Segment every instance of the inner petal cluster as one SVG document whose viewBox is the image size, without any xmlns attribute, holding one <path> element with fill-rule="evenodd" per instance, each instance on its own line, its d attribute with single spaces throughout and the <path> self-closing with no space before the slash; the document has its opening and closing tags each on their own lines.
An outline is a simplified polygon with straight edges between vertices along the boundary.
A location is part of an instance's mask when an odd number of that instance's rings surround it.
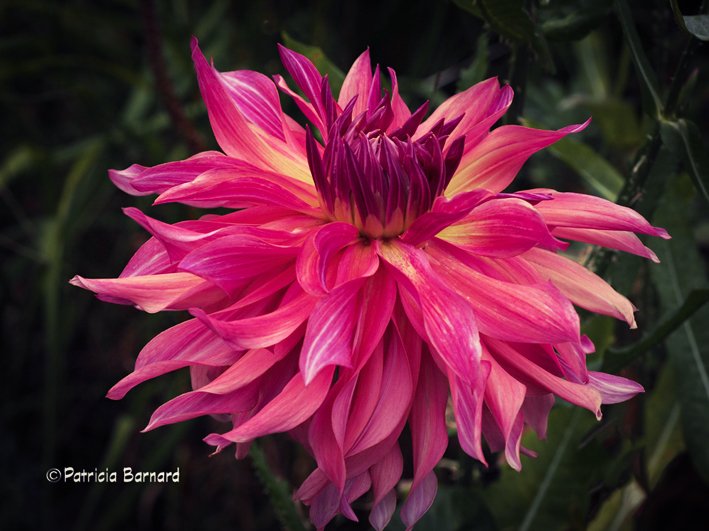
<svg viewBox="0 0 709 531">
<path fill-rule="evenodd" d="M 332 220 L 349 222 L 357 227 L 362 235 L 374 239 L 392 238 L 402 234 L 418 216 L 430 210 L 434 201 L 445 190 L 460 162 L 464 145 L 464 136 L 460 136 L 451 142 L 447 142 L 450 134 L 461 121 L 462 116 L 448 121 L 441 119 L 424 133 L 416 134 L 429 104 L 423 104 L 400 128 L 387 132 L 393 119 L 390 99 L 385 95 L 374 109 L 369 108 L 354 116 L 356 99 L 351 100 L 332 125 L 324 147 L 316 141 L 311 131 L 307 130 L 307 155 L 315 186 L 319 194 L 321 206 Z"/>
</svg>

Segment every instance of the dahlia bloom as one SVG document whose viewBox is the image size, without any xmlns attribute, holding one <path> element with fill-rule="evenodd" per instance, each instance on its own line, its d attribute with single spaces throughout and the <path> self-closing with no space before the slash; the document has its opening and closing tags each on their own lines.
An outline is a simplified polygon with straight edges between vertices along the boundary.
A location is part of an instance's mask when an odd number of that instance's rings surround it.
<svg viewBox="0 0 709 531">
<path fill-rule="evenodd" d="M 109 172 L 118 188 L 132 195 L 158 194 L 154 204 L 178 202 L 196 207 L 225 207 L 235 211 L 169 225 L 130 207 L 124 212 L 152 235 L 116 279 L 73 278 L 71 283 L 97 293 L 102 300 L 135 306 L 147 312 L 187 310 L 193 317 L 163 332 L 148 343 L 137 358 L 135 370 L 111 388 L 107 396 L 118 400 L 140 382 L 189 366 L 194 388 L 156 409 L 146 430 L 208 414 L 229 420 L 233 427 L 204 438 L 219 451 L 235 442 L 237 458 L 247 454 L 250 441 L 267 434 L 287 431 L 312 454 L 317 466 L 294 496 L 310 507 L 310 520 L 321 529 L 338 513 L 356 521 L 351 503 L 369 492 L 370 522 L 378 530 L 386 526 L 393 514 L 404 461 L 399 442 L 407 422 L 411 439 L 413 479 L 399 514 L 411 528 L 432 504 L 438 486 L 434 470 L 449 442 L 445 416 L 449 406 L 455 418 L 458 444 L 471 456 L 484 463 L 483 442 L 520 470 L 521 436 L 527 426 L 544 439 L 548 415 L 556 397 L 588 409 L 600 419 L 600 404 L 624 401 L 643 389 L 626 378 L 586 370 L 586 358 L 595 348 L 581 332 L 576 307 L 622 319 L 635 328 L 632 304 L 597 276 L 561 253 L 571 240 L 618 249 L 658 261 L 634 233 L 669 237 L 634 211 L 593 196 L 542 189 L 505 193 L 521 166 L 534 153 L 589 123 L 549 131 L 511 125 L 490 129 L 512 103 L 512 89 L 490 78 L 448 99 L 427 118 L 427 104 L 411 112 L 399 94 L 395 71 L 388 69 L 391 90 L 383 89 L 380 67 L 372 71 L 367 50 L 353 63 L 336 100 L 327 81 L 307 58 L 281 46 L 278 52 L 301 93 L 292 90 L 284 79 L 244 70 L 221 73 L 207 62 L 194 39 L 192 49 L 198 81 L 221 152 L 208 151 L 181 161 Z M 311 124 L 305 129 L 281 110 L 278 89 L 292 99 Z"/>
</svg>

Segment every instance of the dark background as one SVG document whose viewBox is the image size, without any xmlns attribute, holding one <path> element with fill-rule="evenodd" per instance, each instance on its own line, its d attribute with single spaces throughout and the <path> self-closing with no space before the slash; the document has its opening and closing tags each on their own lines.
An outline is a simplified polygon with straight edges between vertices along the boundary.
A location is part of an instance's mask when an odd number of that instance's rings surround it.
<svg viewBox="0 0 709 531">
<path fill-rule="evenodd" d="M 614 196 L 667 226 L 675 239 L 657 254 L 675 253 L 683 296 L 693 287 L 705 287 L 709 228 L 706 201 L 696 197 L 679 147 L 659 139 L 658 122 L 610 1 L 524 2 L 533 36 L 515 11 L 500 23 L 475 11 L 479 2 L 381 0 L 361 2 L 293 1 L 212 2 L 66 1 L 0 1 L 0 273 L 2 277 L 2 413 L 0 417 L 0 526 L 4 529 L 281 529 L 273 503 L 249 460 L 236 461 L 229 450 L 213 457 L 201 438 L 222 426 L 208 417 L 140 435 L 154 407 L 189 388 L 188 374 L 179 372 L 142 385 L 118 403 L 103 397 L 110 386 L 130 371 L 137 353 L 153 335 L 184 318 L 179 314 L 144 315 L 129 307 L 105 304 L 66 283 L 75 273 L 88 277 L 115 277 L 147 235 L 120 213 L 123 206 L 150 209 L 150 199 L 125 196 L 110 184 L 105 170 L 185 158 L 205 146 L 215 148 L 190 62 L 189 39 L 194 34 L 220 70 L 251 69 L 282 74 L 275 43 L 317 45 L 343 72 L 367 45 L 375 62 L 396 68 L 411 108 L 430 98 L 437 105 L 447 96 L 493 74 L 514 85 L 518 97 L 506 121 L 513 123 L 521 116 L 546 129 L 594 118 L 592 126 L 574 142 L 538 155 L 526 165 L 516 186 L 549 186 Z M 702 395 L 698 364 L 708 365 L 706 307 L 690 320 L 698 348 L 694 353 L 682 327 L 666 342 L 656 341 L 625 365 L 625 374 L 641 381 L 649 392 L 628 404 L 608 407 L 602 424 L 561 404 L 553 415 L 548 443 L 529 443 L 541 453 L 537 461 L 526 460 L 520 475 L 494 463 L 488 471 L 462 456 L 453 438 L 440 472 L 441 492 L 421 529 L 668 529 L 692 529 L 686 518 L 706 515 L 708 456 L 700 441 L 707 428 L 709 395 Z M 706 47 L 680 30 L 666 1 L 630 2 L 630 13 L 656 76 L 663 101 L 678 93 L 667 119 L 687 117 L 704 130 L 709 102 Z M 681 305 L 668 303 L 663 290 L 669 281 L 660 265 L 653 271 L 639 260 L 605 257 L 592 262 L 638 305 L 641 331 L 631 333 L 605 319 L 587 320 L 586 329 L 599 346 L 633 344 Z M 50 484 L 44 477 L 49 467 L 85 469 L 181 470 L 180 484 Z M 274 477 L 285 479 L 290 493 L 313 467 L 307 455 L 285 437 L 270 437 L 260 443 Z M 192 209 L 172 205 L 153 208 L 151 214 L 167 222 L 200 215 Z M 644 153 L 650 166 L 639 186 L 622 186 Z M 683 13 L 700 13 L 699 2 L 680 2 Z M 367 528 L 337 519 L 331 529 Z M 566 452 L 554 462 L 559 447 Z"/>
</svg>

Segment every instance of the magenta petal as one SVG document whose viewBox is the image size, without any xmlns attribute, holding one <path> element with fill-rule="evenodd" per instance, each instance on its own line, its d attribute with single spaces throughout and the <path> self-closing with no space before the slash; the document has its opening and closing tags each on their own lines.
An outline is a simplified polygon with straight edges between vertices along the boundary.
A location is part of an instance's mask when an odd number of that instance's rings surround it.
<svg viewBox="0 0 709 531">
<path fill-rule="evenodd" d="M 382 531 L 389 523 L 396 508 L 396 492 L 392 489 L 378 502 L 374 504 L 370 512 L 369 521 L 373 528 L 378 531 Z"/>
<path fill-rule="evenodd" d="M 381 247 L 381 256 L 407 281 L 414 286 L 419 300 L 427 338 L 436 351 L 451 369 L 464 380 L 472 381 L 479 365 L 481 350 L 475 316 L 468 302 L 451 290 L 445 284 L 432 269 L 424 251 L 402 244 L 392 244 Z M 460 334 L 460 330 L 466 330 L 467 334 Z"/>
<path fill-rule="evenodd" d="M 300 358 L 300 368 L 307 383 L 311 382 L 323 368 L 332 365 L 351 367 L 352 363 L 352 342 L 355 323 L 355 316 L 359 310 L 358 306 L 357 297 L 364 282 L 362 278 L 342 285 L 334 290 L 316 304 L 309 318 L 305 337 Z"/>
<path fill-rule="evenodd" d="M 281 108 L 278 92 L 272 80 L 258 72 L 246 70 L 221 73 L 221 77 L 229 94 L 246 119 L 259 127 L 266 133 L 283 141 L 286 140 L 283 129 L 283 112 Z"/>
<path fill-rule="evenodd" d="M 315 304 L 315 300 L 308 294 L 300 293 L 289 301 L 270 313 L 257 316 L 233 320 L 224 320 L 207 314 L 199 308 L 192 309 L 191 313 L 207 325 L 218 335 L 235 347 L 242 349 L 254 349 L 267 347 L 280 342 L 289 336 L 307 319 Z"/>
<path fill-rule="evenodd" d="M 503 191 L 512 181 L 521 167 L 531 155 L 561 139 L 568 134 L 581 131 L 588 125 L 589 121 L 582 124 L 567 126 L 557 131 L 541 130 L 514 125 L 501 126 L 494 130 L 467 154 L 467 164 L 461 164 L 446 190 L 446 195 L 450 196 L 473 189 L 482 188 L 495 192 Z"/>
<path fill-rule="evenodd" d="M 445 376 L 438 370 L 429 356 L 423 356 L 421 362 L 421 368 L 415 397 L 412 406 L 409 421 L 411 431 L 414 474 L 412 490 L 416 489 L 440 460 L 448 445 L 448 437 L 445 422 L 445 415 L 448 398 L 448 389 Z"/>
<path fill-rule="evenodd" d="M 566 248 L 567 244 L 554 238 L 538 212 L 526 201 L 515 198 L 491 199 L 473 209 L 468 216 L 442 232 L 439 237 L 461 247 L 474 254 L 497 257 L 506 257 L 518 255 L 536 246 L 557 250 Z"/>
<path fill-rule="evenodd" d="M 549 226 L 622 231 L 627 231 L 661 237 L 665 240 L 669 238 L 667 231 L 661 228 L 654 227 L 637 212 L 627 207 L 621 206 L 601 198 L 584 194 L 572 193 L 562 193 L 551 190 L 542 190 L 552 194 L 552 200 L 541 202 L 536 207 Z"/>
<path fill-rule="evenodd" d="M 256 405 L 258 397 L 258 388 L 253 386 L 248 388 L 222 395 L 213 395 L 209 393 L 205 393 L 200 390 L 186 393 L 174 398 L 161 406 L 154 412 L 144 432 L 150 431 L 161 426 L 194 418 L 200 416 L 224 413 L 229 414 L 239 411 L 246 411 L 251 409 Z"/>
<path fill-rule="evenodd" d="M 470 456 L 487 465 L 482 448 L 482 413 L 485 389 L 491 368 L 489 361 L 481 361 L 480 370 L 472 385 L 462 381 L 455 374 L 449 374 L 448 377 L 451 393 L 458 434 L 458 439 L 462 449 Z"/>
<path fill-rule="evenodd" d="M 486 335 L 510 341 L 535 343 L 562 342 L 579 340 L 580 325 L 577 313 L 566 297 L 552 285 L 525 286 L 496 280 L 465 266 L 457 259 L 461 252 L 449 245 L 437 243 L 428 247 L 429 253 L 435 261 L 434 270 L 451 285 L 455 287 L 457 292 L 465 298 L 474 310 L 480 330 Z"/>
<path fill-rule="evenodd" d="M 323 402 L 331 384 L 334 368 L 330 368 L 322 371 L 309 385 L 305 385 L 303 378 L 299 373 L 295 374 L 282 391 L 270 402 L 253 417 L 235 429 L 223 434 L 212 434 L 205 438 L 206 443 L 216 446 L 222 446 L 235 442 L 244 442 L 266 434 L 287 431 L 297 426 L 309 418 Z"/>
<path fill-rule="evenodd" d="M 549 280 L 574 303 L 593 312 L 609 315 L 627 322 L 631 328 L 636 328 L 634 313 L 635 309 L 628 299 L 617 292 L 599 276 L 570 259 L 541 249 L 531 249 L 523 257 L 534 266 L 541 276 Z"/>
<path fill-rule="evenodd" d="M 372 81 L 372 69 L 370 59 L 369 49 L 366 49 L 355 61 L 352 65 L 343 82 L 338 98 L 338 103 L 343 109 L 353 98 L 357 98 L 353 111 L 353 115 L 356 116 L 367 109 L 367 101 Z"/>
<path fill-rule="evenodd" d="M 536 364 L 526 356 L 505 343 L 489 339 L 485 342 L 490 346 L 491 353 L 500 364 L 514 377 L 522 383 L 535 384 L 567 401 L 590 410 L 599 420 L 601 416 L 600 406 L 602 401 L 600 393 L 588 385 L 576 384 L 558 377 Z"/>
<path fill-rule="evenodd" d="M 525 399 L 522 409 L 524 420 L 535 432 L 539 439 L 546 439 L 547 433 L 547 428 L 549 413 L 555 402 L 554 395 L 550 393 L 537 396 L 528 395 Z"/>
<path fill-rule="evenodd" d="M 305 161 L 300 157 L 285 153 L 286 145 L 269 144 L 252 128 L 231 96 L 227 85 L 220 75 L 207 61 L 199 48 L 197 40 L 193 38 L 192 45 L 192 55 L 203 99 L 207 108 L 211 124 L 217 141 L 227 155 L 250 163 L 264 169 L 270 169 L 299 178 L 307 182 L 311 179 Z"/>
<path fill-rule="evenodd" d="M 155 204 L 178 202 L 192 206 L 207 208 L 225 207 L 230 208 L 243 208 L 261 205 L 271 207 L 280 207 L 317 216 L 319 212 L 314 206 L 316 202 L 314 190 L 287 176 L 261 170 L 249 165 L 245 165 L 239 169 L 214 169 L 201 174 L 192 181 L 176 186 L 164 192 L 156 199 Z"/>
<path fill-rule="evenodd" d="M 403 470 L 403 457 L 398 443 L 395 443 L 387 455 L 370 468 L 373 490 L 373 504 L 376 505 L 388 498 L 399 481 Z M 394 492 L 394 506 L 396 497 Z"/>
<path fill-rule="evenodd" d="M 623 377 L 594 371 L 588 371 L 589 381 L 589 385 L 598 391 L 601 395 L 604 404 L 613 404 L 626 401 L 638 394 L 644 392 L 643 386 L 638 383 Z"/>
<path fill-rule="evenodd" d="M 518 421 L 519 414 L 525 398 L 526 390 L 525 386 L 511 376 L 497 363 L 493 357 L 484 352 L 484 359 L 489 362 L 491 368 L 485 389 L 485 402 L 502 435 L 508 463 L 516 470 L 520 470 L 521 466 L 519 459 L 519 437 L 521 433 L 521 427 Z M 519 432 L 514 434 L 516 428 Z M 507 443 L 511 442 L 511 446 Z"/>
<path fill-rule="evenodd" d="M 627 231 L 617 231 L 590 229 L 583 229 L 567 227 L 555 227 L 552 232 L 557 237 L 583 242 L 623 251 L 650 259 L 654 262 L 659 263 L 658 257 L 652 250 L 645 246 L 635 234 Z"/>
<path fill-rule="evenodd" d="M 148 313 L 154 313 L 168 309 L 186 309 L 194 305 L 210 305 L 222 299 L 224 294 L 216 292 L 211 284 L 203 279 L 190 273 L 168 273 L 164 274 L 103 279 L 88 279 L 78 276 L 71 279 L 70 284 L 95 292 L 102 299 L 121 304 L 133 304 Z"/>
<path fill-rule="evenodd" d="M 435 473 L 432 471 L 422 479 L 417 487 L 411 490 L 400 511 L 402 522 L 406 525 L 407 531 L 413 528 L 415 524 L 429 509 L 433 503 L 437 492 L 438 484 Z"/>
</svg>

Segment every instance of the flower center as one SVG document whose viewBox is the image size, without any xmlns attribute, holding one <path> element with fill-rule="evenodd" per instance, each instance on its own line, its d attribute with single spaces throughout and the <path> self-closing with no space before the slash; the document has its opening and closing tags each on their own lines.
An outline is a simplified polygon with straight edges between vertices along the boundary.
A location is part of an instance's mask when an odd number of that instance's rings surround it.
<svg viewBox="0 0 709 531">
<path fill-rule="evenodd" d="M 446 147 L 446 140 L 462 117 L 446 123 L 442 120 L 423 133 L 417 133 L 428 106 L 427 102 L 397 129 L 389 131 L 394 116 L 389 99 L 386 95 L 374 109 L 368 109 L 353 118 L 354 99 L 349 103 L 330 127 L 324 148 L 315 139 L 311 132 L 307 132 L 308 161 L 320 199 L 321 207 L 334 220 L 349 222 L 356 226 L 364 236 L 375 239 L 393 238 L 404 232 L 418 216 L 430 210 L 435 199 L 443 193 L 458 165 L 462 154 L 464 138 L 460 137 Z"/>
</svg>

